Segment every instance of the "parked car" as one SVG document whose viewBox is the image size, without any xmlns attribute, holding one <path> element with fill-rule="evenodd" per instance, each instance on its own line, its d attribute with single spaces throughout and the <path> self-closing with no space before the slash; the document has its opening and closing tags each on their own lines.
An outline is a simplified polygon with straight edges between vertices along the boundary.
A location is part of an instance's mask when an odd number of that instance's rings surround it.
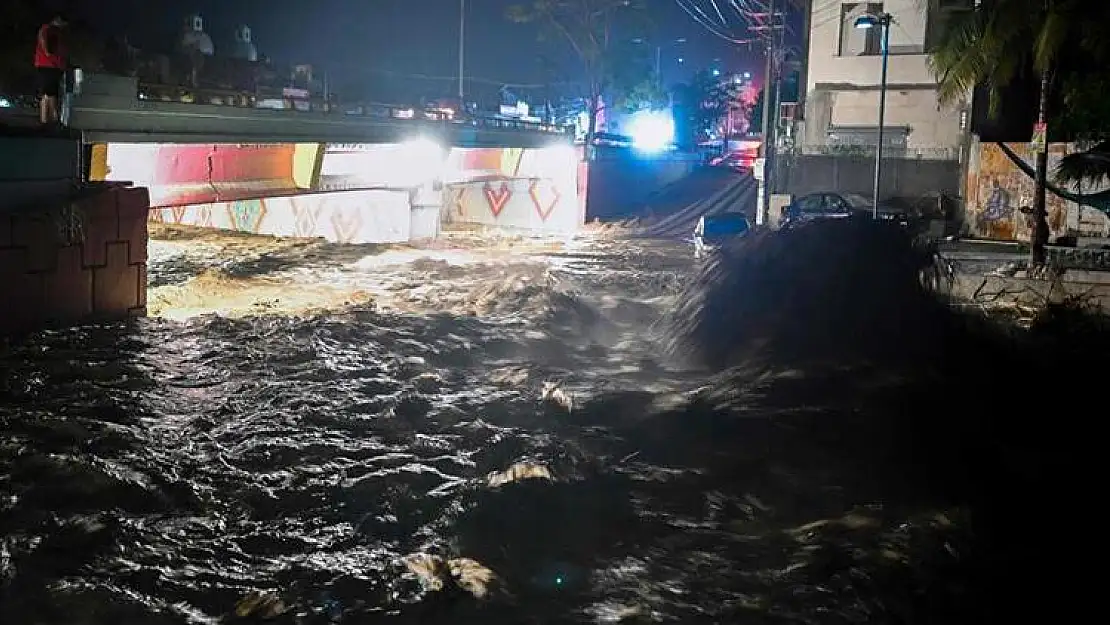
<svg viewBox="0 0 1110 625">
<path fill-rule="evenodd" d="M 751 230 L 750 224 L 746 216 L 741 213 L 732 212 L 709 216 L 703 216 L 699 219 L 695 228 L 693 238 L 695 259 L 700 259 L 704 258 L 726 241 L 745 235 Z"/>
<path fill-rule="evenodd" d="M 710 166 L 725 167 L 741 173 L 748 173 L 752 168 L 757 157 L 742 151 L 734 151 L 722 156 L 716 157 L 710 160 Z"/>
<path fill-rule="evenodd" d="M 871 218 L 873 211 L 871 199 L 855 194 L 842 194 L 827 192 L 821 192 L 798 197 L 784 209 L 780 225 L 785 227 L 791 224 L 820 219 L 862 217 Z M 904 226 L 910 226 L 913 220 L 906 211 L 880 203 L 878 212 L 879 220 L 894 221 Z"/>
</svg>

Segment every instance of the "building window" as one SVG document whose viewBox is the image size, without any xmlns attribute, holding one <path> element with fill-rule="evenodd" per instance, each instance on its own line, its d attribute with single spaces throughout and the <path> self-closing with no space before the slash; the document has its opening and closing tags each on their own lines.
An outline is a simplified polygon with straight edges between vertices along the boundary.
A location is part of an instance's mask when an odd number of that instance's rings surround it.
<svg viewBox="0 0 1110 625">
<path fill-rule="evenodd" d="M 883 3 L 866 3 L 860 2 L 843 4 L 841 14 L 840 45 L 839 55 L 844 56 L 854 56 L 877 55 L 881 53 L 881 28 L 860 29 L 855 27 L 855 20 L 862 15 L 867 14 L 877 15 L 883 12 Z"/>
</svg>

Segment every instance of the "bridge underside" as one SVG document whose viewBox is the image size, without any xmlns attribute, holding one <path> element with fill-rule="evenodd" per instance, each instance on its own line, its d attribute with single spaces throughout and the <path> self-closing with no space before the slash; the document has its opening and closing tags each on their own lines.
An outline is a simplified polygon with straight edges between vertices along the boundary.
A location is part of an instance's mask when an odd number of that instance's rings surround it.
<svg viewBox="0 0 1110 625">
<path fill-rule="evenodd" d="M 94 181 L 126 183 L 148 188 L 154 221 L 291 237 L 321 237 L 338 243 L 383 243 L 435 237 L 442 221 L 456 221 L 548 231 L 572 232 L 583 223 L 585 193 L 577 153 L 567 144 L 540 148 L 445 148 L 422 138 L 416 141 L 387 144 L 340 143 L 208 144 L 101 143 L 93 146 L 89 178 Z"/>
</svg>

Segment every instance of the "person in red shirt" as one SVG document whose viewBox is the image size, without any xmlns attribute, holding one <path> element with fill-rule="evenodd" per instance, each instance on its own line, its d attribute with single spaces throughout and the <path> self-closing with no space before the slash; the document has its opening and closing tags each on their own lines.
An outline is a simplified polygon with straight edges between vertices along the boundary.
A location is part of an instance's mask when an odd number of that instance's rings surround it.
<svg viewBox="0 0 1110 625">
<path fill-rule="evenodd" d="M 34 58 L 34 63 L 39 84 L 40 106 L 40 122 L 45 125 L 59 123 L 59 99 L 67 65 L 66 52 L 64 43 L 63 32 L 67 22 L 62 16 L 57 16 L 39 29 Z"/>
</svg>

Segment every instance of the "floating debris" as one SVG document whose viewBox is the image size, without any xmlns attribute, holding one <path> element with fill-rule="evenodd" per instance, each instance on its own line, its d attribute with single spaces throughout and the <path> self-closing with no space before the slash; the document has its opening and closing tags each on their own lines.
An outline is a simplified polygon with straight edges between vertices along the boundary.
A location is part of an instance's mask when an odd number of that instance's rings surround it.
<svg viewBox="0 0 1110 625">
<path fill-rule="evenodd" d="M 472 558 L 445 559 L 439 556 L 421 553 L 410 555 L 404 559 L 405 567 L 416 576 L 426 591 L 433 592 L 441 591 L 450 586 L 464 590 L 476 598 L 483 599 L 489 596 L 491 587 L 497 579 L 493 571 Z"/>
<path fill-rule="evenodd" d="M 273 593 L 254 590 L 243 597 L 235 606 L 235 614 L 240 618 L 249 618 L 272 619 L 284 613 L 287 608 L 283 601 Z"/>
<path fill-rule="evenodd" d="M 490 591 L 490 587 L 496 578 L 492 570 L 484 566 L 475 560 L 468 558 L 450 559 L 447 563 L 450 574 L 457 585 L 479 599 L 487 597 Z"/>
<path fill-rule="evenodd" d="M 444 586 L 443 577 L 444 561 L 441 557 L 420 553 L 408 556 L 403 560 L 407 569 L 416 576 L 425 590 L 433 592 L 442 590 Z"/>
<path fill-rule="evenodd" d="M 506 484 L 523 480 L 532 479 L 544 479 L 549 481 L 554 479 L 553 475 L 547 467 L 542 464 L 523 462 L 514 464 L 504 471 L 491 473 L 487 478 L 487 485 L 492 488 L 497 488 Z"/>
<path fill-rule="evenodd" d="M 569 412 L 573 412 L 573 398 L 568 391 L 563 388 L 562 382 L 556 381 L 544 381 L 541 393 L 541 401 L 558 406 Z"/>
<path fill-rule="evenodd" d="M 527 383 L 531 373 L 529 368 L 521 366 L 510 366 L 498 368 L 490 372 L 489 379 L 492 383 L 507 386 L 519 386 Z"/>
</svg>

